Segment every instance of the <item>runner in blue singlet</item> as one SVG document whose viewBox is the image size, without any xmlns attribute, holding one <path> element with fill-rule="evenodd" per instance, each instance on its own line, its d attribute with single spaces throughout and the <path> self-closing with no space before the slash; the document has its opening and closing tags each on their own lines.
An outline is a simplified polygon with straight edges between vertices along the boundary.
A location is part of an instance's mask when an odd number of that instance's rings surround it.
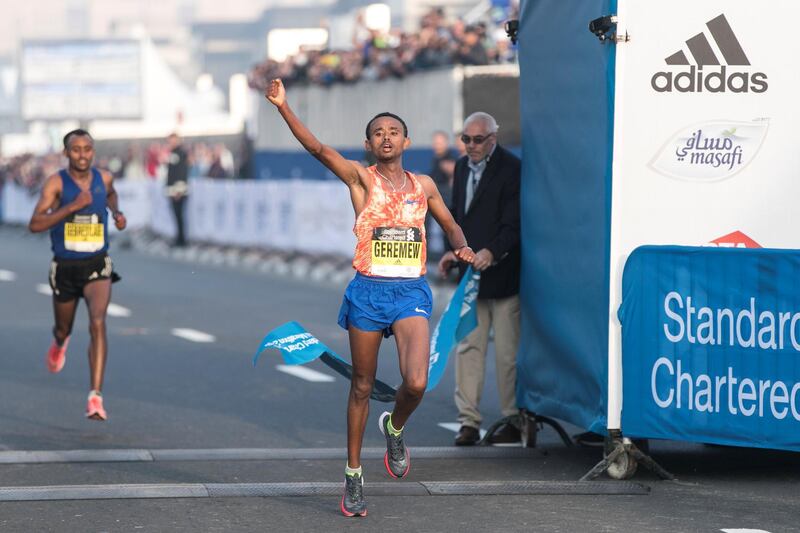
<svg viewBox="0 0 800 533">
<path fill-rule="evenodd" d="M 70 132 L 64 138 L 64 154 L 69 162 L 68 168 L 50 176 L 45 183 L 29 224 L 31 232 L 50 231 L 53 256 L 48 279 L 52 288 L 55 319 L 53 338 L 46 360 L 48 370 L 55 373 L 63 369 L 69 339 L 79 299 L 84 297 L 89 311 L 89 328 L 91 340 L 89 350 L 90 378 L 90 391 L 87 401 L 86 417 L 95 420 L 107 420 L 107 414 L 103 406 L 102 389 L 107 352 L 107 344 L 105 320 L 111 293 L 111 282 L 119 278 L 114 274 L 111 259 L 107 256 L 108 244 L 107 210 L 111 211 L 116 228 L 122 230 L 126 225 L 126 219 L 118 207 L 118 201 L 111 174 L 91 167 L 94 156 L 93 139 L 87 131 L 79 129 Z"/>
</svg>

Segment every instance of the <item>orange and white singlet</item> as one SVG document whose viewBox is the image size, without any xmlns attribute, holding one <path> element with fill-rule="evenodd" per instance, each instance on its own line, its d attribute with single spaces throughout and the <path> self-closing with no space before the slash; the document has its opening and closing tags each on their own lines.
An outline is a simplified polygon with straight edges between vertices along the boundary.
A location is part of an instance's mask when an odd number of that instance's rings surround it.
<svg viewBox="0 0 800 533">
<path fill-rule="evenodd" d="M 359 273 L 369 276 L 415 278 L 422 276 L 426 271 L 426 237 L 424 224 L 428 206 L 425 192 L 421 184 L 414 174 L 405 171 L 414 188 L 412 192 L 396 192 L 389 190 L 389 186 L 377 173 L 375 165 L 368 168 L 374 182 L 365 207 L 356 219 L 354 230 L 357 240 L 353 266 Z"/>
</svg>

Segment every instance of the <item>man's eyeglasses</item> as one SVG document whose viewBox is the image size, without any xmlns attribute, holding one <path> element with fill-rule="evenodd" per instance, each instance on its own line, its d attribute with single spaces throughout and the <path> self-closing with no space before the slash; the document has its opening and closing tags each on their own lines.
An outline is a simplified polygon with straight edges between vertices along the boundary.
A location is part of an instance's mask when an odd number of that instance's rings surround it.
<svg viewBox="0 0 800 533">
<path fill-rule="evenodd" d="M 473 143 L 476 145 L 480 145 L 484 143 L 484 142 L 495 133 L 490 133 L 489 135 L 483 136 L 478 135 L 470 137 L 470 136 L 462 134 L 460 138 L 462 142 L 466 145 Z"/>
</svg>

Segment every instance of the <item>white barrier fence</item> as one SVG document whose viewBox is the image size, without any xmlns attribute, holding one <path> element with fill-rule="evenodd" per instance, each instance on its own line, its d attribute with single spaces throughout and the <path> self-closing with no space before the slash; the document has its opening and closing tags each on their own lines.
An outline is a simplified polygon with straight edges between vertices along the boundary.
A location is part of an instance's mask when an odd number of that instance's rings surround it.
<svg viewBox="0 0 800 533">
<path fill-rule="evenodd" d="M 192 180 L 185 214 L 189 239 L 213 243 L 276 249 L 314 254 L 326 254 L 351 255 L 355 246 L 355 238 L 352 232 L 354 216 L 347 188 L 340 183 L 299 180 L 275 181 L 223 181 L 208 179 Z M 119 181 L 114 184 L 119 196 L 120 208 L 125 212 L 129 229 L 147 228 L 165 237 L 175 237 L 175 224 L 170 203 L 161 185 L 150 181 Z M 37 200 L 27 189 L 7 183 L 2 192 L 2 222 L 27 224 Z"/>
</svg>

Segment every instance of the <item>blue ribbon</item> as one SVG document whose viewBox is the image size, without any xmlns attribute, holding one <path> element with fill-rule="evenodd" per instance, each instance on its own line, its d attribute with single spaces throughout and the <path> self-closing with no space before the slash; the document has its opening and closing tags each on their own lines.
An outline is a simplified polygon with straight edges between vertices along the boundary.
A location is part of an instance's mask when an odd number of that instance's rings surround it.
<svg viewBox="0 0 800 533">
<path fill-rule="evenodd" d="M 446 368 L 448 357 L 453 348 L 477 326 L 477 313 L 476 302 L 479 288 L 480 274 L 469 267 L 433 332 L 430 345 L 429 373 L 427 391 L 434 389 L 438 384 Z M 319 358 L 324 363 L 338 373 L 349 379 L 352 375 L 352 366 L 304 328 L 296 320 L 286 323 L 271 331 L 265 336 L 253 358 L 253 365 L 256 365 L 262 352 L 267 349 L 278 349 L 286 365 L 304 364 Z M 396 389 L 376 379 L 372 397 L 377 400 L 387 402 L 393 401 Z"/>
<path fill-rule="evenodd" d="M 430 342 L 430 355 L 427 391 L 434 389 L 438 384 L 445 371 L 449 355 L 455 346 L 477 327 L 477 309 L 476 302 L 478 294 L 480 279 L 480 272 L 474 271 L 470 265 L 465 273 L 433 332 Z"/>
</svg>

